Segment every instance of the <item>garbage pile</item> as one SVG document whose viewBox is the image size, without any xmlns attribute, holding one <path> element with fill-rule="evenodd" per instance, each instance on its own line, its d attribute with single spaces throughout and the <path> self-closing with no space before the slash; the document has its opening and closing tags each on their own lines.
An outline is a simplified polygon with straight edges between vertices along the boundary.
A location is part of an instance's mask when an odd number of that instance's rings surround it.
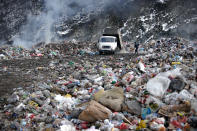
<svg viewBox="0 0 197 131">
<path fill-rule="evenodd" d="M 46 45 L 42 44 L 41 44 L 39 48 L 35 47 L 34 47 L 31 49 L 26 49 L 22 47 L 18 46 L 9 46 L 5 45 L 2 47 L 0 47 L 0 60 L 4 60 L 19 59 L 33 59 L 39 57 L 50 58 L 54 58 L 72 55 L 97 55 L 98 53 L 95 47 L 96 47 L 96 44 L 94 43 L 88 44 L 90 43 L 84 42 L 80 42 L 76 43 L 70 42 L 64 42 L 60 43 L 51 43 Z"/>
<path fill-rule="evenodd" d="M 0 130 L 20 130 L 69 131 L 81 130 L 92 131 L 146 130 L 162 131 L 173 130 L 182 131 L 197 130 L 197 59 L 191 47 L 190 42 L 180 38 L 169 38 L 151 42 L 140 47 L 143 54 L 138 56 L 132 55 L 127 56 L 123 55 L 97 55 L 93 48 L 81 46 L 74 46 L 67 51 L 67 46 L 72 46 L 71 44 L 53 45 L 49 45 L 40 48 L 33 52 L 22 50 L 28 55 L 24 55 L 23 59 L 29 59 L 30 55 L 32 59 L 42 59 L 38 56 L 47 57 L 52 60 L 47 67 L 40 68 L 36 69 L 48 72 L 52 72 L 53 76 L 45 81 L 33 82 L 31 86 L 15 88 L 12 94 L 1 98 L 0 117 L 1 115 L 0 126 Z M 3 49 L 6 57 L 2 59 L 16 59 L 8 55 L 11 48 Z M 75 60 L 71 59 L 75 55 Z M 35 56 L 31 56 L 34 52 Z M 18 49 L 14 51 L 18 52 Z"/>
</svg>

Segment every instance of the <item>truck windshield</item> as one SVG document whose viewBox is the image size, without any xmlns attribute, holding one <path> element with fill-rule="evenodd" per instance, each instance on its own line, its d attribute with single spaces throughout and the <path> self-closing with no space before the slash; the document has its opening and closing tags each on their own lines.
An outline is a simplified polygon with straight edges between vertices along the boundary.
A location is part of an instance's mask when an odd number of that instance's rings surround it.
<svg viewBox="0 0 197 131">
<path fill-rule="evenodd" d="M 115 42 L 115 38 L 101 38 L 101 42 Z"/>
</svg>

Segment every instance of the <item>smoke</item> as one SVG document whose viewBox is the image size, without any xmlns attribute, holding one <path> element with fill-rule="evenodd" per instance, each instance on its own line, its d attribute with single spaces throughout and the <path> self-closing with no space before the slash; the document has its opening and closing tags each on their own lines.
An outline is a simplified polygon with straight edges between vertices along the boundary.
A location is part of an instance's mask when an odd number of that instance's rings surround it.
<svg viewBox="0 0 197 131">
<path fill-rule="evenodd" d="M 43 42 L 48 43 L 53 41 L 57 41 L 59 40 L 55 31 L 55 26 L 56 24 L 61 22 L 61 20 L 65 21 L 72 17 L 78 13 L 83 12 L 83 14 L 87 14 L 92 11 L 96 11 L 96 7 L 109 4 L 114 0 L 107 0 L 109 1 L 102 0 L 98 1 L 92 0 L 84 0 L 86 1 L 78 0 L 44 0 L 44 8 L 42 12 L 38 15 L 29 14 L 27 18 L 27 20 L 26 24 L 21 27 L 18 35 L 17 35 L 13 37 L 14 45 L 23 46 L 21 47 L 29 48 L 38 43 Z"/>
<path fill-rule="evenodd" d="M 164 4 L 167 0 L 157 0 L 157 2 Z"/>
<path fill-rule="evenodd" d="M 63 35 L 67 33 L 72 26 L 74 22 L 78 23 L 80 21 L 85 17 L 82 16 L 88 16 L 92 14 L 95 15 L 95 12 L 102 12 L 102 16 L 107 16 L 111 17 L 111 19 L 104 17 L 101 18 L 96 16 L 99 20 L 95 20 L 95 24 L 101 24 L 93 27 L 98 27 L 98 29 L 102 28 L 104 24 L 110 25 L 110 22 L 119 25 L 123 18 L 125 21 L 129 18 L 137 17 L 142 14 L 141 9 L 143 9 L 149 5 L 156 2 L 163 3 L 160 5 L 169 5 L 172 0 L 43 0 L 44 2 L 43 8 L 41 12 L 37 15 L 31 14 L 28 15 L 26 23 L 21 27 L 19 33 L 12 38 L 14 45 L 18 45 L 26 48 L 30 48 L 35 45 L 42 42 L 47 43 L 53 42 L 57 42 L 61 40 L 58 35 L 62 33 Z M 90 33 L 98 33 L 98 30 L 91 28 L 90 30 L 89 26 L 84 26 L 83 31 L 75 33 L 85 34 L 81 36 L 85 36 L 96 35 Z M 65 24 L 67 21 L 71 23 L 70 25 Z M 165 9 L 168 9 L 167 6 L 165 6 Z M 173 5 L 172 8 L 177 7 Z M 86 20 L 84 23 L 88 23 Z M 117 27 L 124 26 L 120 24 L 121 25 Z M 195 28 L 191 28 L 192 31 Z M 197 32 L 195 30 L 191 32 Z M 133 30 L 137 30 L 136 28 Z M 189 32 L 190 30 L 186 31 Z M 67 28 L 68 25 L 68 30 Z M 68 38 L 63 38 L 66 39 Z"/>
<path fill-rule="evenodd" d="M 193 23 L 188 23 L 190 24 L 185 24 L 180 26 L 176 31 L 178 31 L 176 33 L 181 36 L 189 40 L 197 40 L 197 36 L 196 38 L 197 34 L 197 24 Z"/>
</svg>

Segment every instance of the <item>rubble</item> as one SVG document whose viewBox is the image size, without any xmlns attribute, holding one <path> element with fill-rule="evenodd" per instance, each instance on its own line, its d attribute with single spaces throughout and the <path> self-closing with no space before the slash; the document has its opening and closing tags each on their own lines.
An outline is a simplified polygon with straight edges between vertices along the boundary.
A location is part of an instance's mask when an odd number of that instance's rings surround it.
<svg viewBox="0 0 197 131">
<path fill-rule="evenodd" d="M 161 40 L 160 50 L 152 43 L 143 45 L 143 53 L 136 55 L 131 52 L 127 54 L 99 55 L 95 48 L 95 44 L 81 43 L 73 43 L 49 44 L 30 50 L 23 49 L 22 47 L 15 47 L 9 46 L 5 47 L 1 47 L 0 67 L 0 88 L 1 92 L 0 105 L 0 130 L 73 130 L 85 130 L 89 131 L 106 130 L 157 130 L 161 131 L 168 130 L 196 130 L 197 104 L 197 71 L 196 73 L 197 62 L 196 55 L 189 51 L 191 42 L 180 38 L 167 38 Z M 184 43 L 184 49 L 180 46 L 176 46 L 180 43 Z"/>
</svg>

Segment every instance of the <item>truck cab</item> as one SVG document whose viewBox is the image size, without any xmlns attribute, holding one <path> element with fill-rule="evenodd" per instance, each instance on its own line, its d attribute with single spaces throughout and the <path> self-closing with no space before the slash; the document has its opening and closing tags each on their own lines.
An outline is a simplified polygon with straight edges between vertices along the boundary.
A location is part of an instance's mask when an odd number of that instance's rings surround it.
<svg viewBox="0 0 197 131">
<path fill-rule="evenodd" d="M 99 51 L 100 54 L 107 52 L 110 52 L 114 54 L 117 51 L 115 50 L 119 50 L 122 49 L 123 45 L 122 47 L 122 41 L 120 33 L 120 30 L 115 28 L 108 27 L 103 30 L 103 34 L 99 39 L 98 44 L 97 42 L 97 47 Z"/>
<path fill-rule="evenodd" d="M 114 53 L 117 48 L 117 38 L 113 36 L 103 36 L 101 37 L 100 37 L 99 41 L 97 47 L 98 45 L 99 53 L 101 54 L 105 52 L 109 52 Z"/>
</svg>

